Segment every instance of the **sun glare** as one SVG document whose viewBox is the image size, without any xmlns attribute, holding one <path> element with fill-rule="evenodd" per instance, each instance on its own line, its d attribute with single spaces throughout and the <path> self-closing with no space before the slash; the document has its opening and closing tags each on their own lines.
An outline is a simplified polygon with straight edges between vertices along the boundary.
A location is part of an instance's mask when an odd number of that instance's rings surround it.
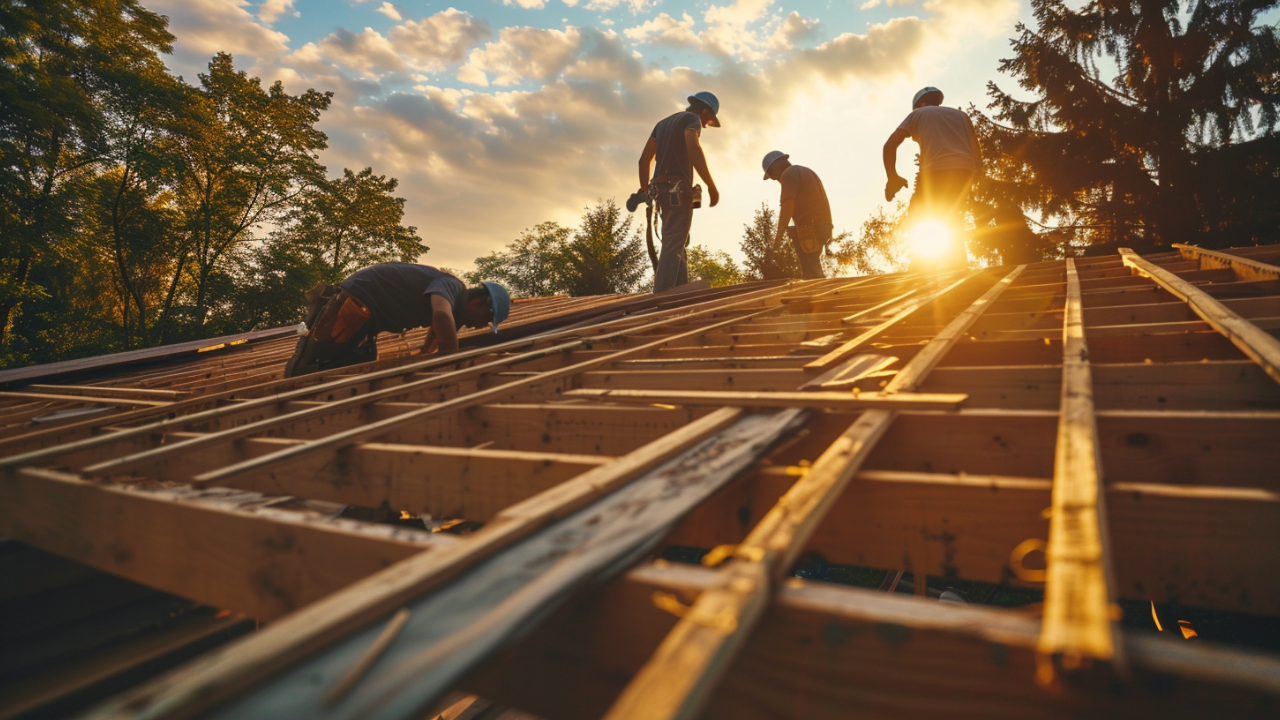
<svg viewBox="0 0 1280 720">
<path fill-rule="evenodd" d="M 941 222 L 934 220 L 925 220 L 915 225 L 909 233 L 908 243 L 913 254 L 922 258 L 938 258 L 942 256 L 949 250 L 953 240 L 953 235 L 951 229 Z"/>
</svg>

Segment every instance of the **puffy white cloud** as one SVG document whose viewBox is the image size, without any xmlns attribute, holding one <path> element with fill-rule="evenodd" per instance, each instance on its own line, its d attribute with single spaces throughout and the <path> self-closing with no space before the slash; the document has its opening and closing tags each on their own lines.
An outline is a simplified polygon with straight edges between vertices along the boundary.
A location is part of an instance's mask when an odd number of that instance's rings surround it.
<svg viewBox="0 0 1280 720">
<path fill-rule="evenodd" d="M 440 70 L 445 64 L 459 62 L 464 58 L 467 50 L 483 39 L 492 35 L 487 21 L 452 7 L 421 20 L 410 21 L 389 30 L 390 38 L 396 50 L 424 69 Z"/>
<path fill-rule="evenodd" d="M 248 10 L 250 4 L 244 0 L 149 0 L 146 4 L 148 9 L 169 17 L 169 29 L 178 38 L 173 55 L 165 58 L 167 65 L 174 71 L 194 81 L 196 73 L 205 70 L 210 58 L 218 52 L 228 52 L 236 56 L 238 67 L 251 68 L 255 63 L 268 63 L 289 50 L 289 38 L 284 34 L 263 25 Z"/>
<path fill-rule="evenodd" d="M 812 39 L 817 36 L 817 28 L 820 23 L 819 19 L 802 17 L 797 11 L 792 11 L 779 25 L 769 42 L 770 49 L 775 51 L 791 49 L 801 42 Z"/>
<path fill-rule="evenodd" d="M 261 21 L 268 24 L 273 23 L 284 15 L 293 11 L 292 14 L 298 16 L 297 12 L 293 10 L 294 0 L 265 0 L 259 7 L 258 16 Z"/>
<path fill-rule="evenodd" d="M 865 10 L 871 9 L 880 5 L 882 0 L 868 0 L 860 5 L 860 9 Z"/>
<path fill-rule="evenodd" d="M 632 41 L 677 47 L 699 47 L 701 42 L 694 30 L 695 20 L 686 12 L 679 21 L 666 13 L 661 14 L 636 26 L 623 31 L 624 35 Z"/>
<path fill-rule="evenodd" d="M 645 9 L 657 3 L 659 0 L 588 0 L 581 5 L 586 9 L 598 11 L 608 11 L 625 4 L 629 7 L 633 14 Z M 571 7 L 577 6 L 580 0 L 563 0 L 564 4 Z"/>
<path fill-rule="evenodd" d="M 507 6 L 517 5 L 523 8 L 530 9 L 541 9 L 545 7 L 545 0 L 503 0 L 503 4 Z"/>
<path fill-rule="evenodd" d="M 298 51 L 298 56 L 310 58 L 315 57 L 340 64 L 371 76 L 390 71 L 406 71 L 408 67 L 387 38 L 368 26 L 359 34 L 341 28 L 316 43 L 309 43 Z"/>
<path fill-rule="evenodd" d="M 501 86 L 509 86 L 528 81 L 544 82 L 553 78 L 570 65 L 584 38 L 584 32 L 572 26 L 563 31 L 530 27 L 508 27 L 501 30 L 498 40 L 471 51 L 467 63 L 460 69 L 459 78 L 477 84 L 488 84 L 478 80 L 482 76 L 495 75 L 493 82 Z"/>
<path fill-rule="evenodd" d="M 399 22 L 403 20 L 403 19 L 398 10 L 389 2 L 383 2 L 377 10 L 380 13 L 394 21 Z"/>
</svg>

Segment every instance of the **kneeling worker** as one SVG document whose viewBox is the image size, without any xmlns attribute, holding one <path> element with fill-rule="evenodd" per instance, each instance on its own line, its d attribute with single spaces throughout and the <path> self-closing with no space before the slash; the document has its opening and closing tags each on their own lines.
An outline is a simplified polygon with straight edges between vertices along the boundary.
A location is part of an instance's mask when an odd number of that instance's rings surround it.
<svg viewBox="0 0 1280 720">
<path fill-rule="evenodd" d="M 773 179 L 781 184 L 780 208 L 775 244 L 782 246 L 784 234 L 790 234 L 804 279 L 818 279 L 824 277 L 821 261 L 822 252 L 832 240 L 833 227 L 829 203 L 822 182 L 815 172 L 806 167 L 790 164 L 788 155 L 778 151 L 771 151 L 763 158 L 764 180 Z M 796 224 L 788 226 L 793 218 Z"/>
<path fill-rule="evenodd" d="M 379 264 L 357 271 L 336 285 L 321 285 L 308 292 L 307 334 L 300 339 L 296 350 L 286 367 L 285 378 L 371 361 L 377 358 L 376 338 L 379 332 L 400 332 L 422 326 L 429 328 L 422 350 L 424 354 L 437 349 L 441 355 L 453 353 L 458 350 L 457 329 L 463 326 L 478 328 L 490 326 L 496 334 L 498 324 L 507 318 L 510 307 L 510 296 L 502 285 L 490 281 L 469 289 L 457 277 L 436 268 L 417 264 L 392 262 Z"/>
</svg>

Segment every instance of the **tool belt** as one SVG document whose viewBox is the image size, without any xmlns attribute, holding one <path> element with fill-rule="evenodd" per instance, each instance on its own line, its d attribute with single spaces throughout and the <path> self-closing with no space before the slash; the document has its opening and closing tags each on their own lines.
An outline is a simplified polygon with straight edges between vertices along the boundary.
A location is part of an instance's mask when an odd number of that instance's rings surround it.
<svg viewBox="0 0 1280 720">
<path fill-rule="evenodd" d="M 372 316 L 367 307 L 348 292 L 340 287 L 329 283 L 320 283 L 305 294 L 308 303 L 306 316 L 304 321 L 309 331 L 307 336 L 318 342 L 341 345 L 351 341 L 368 322 Z"/>
<path fill-rule="evenodd" d="M 800 251 L 809 254 L 818 252 L 825 248 L 831 241 L 834 228 L 832 223 L 808 223 L 788 226 L 787 231 L 788 235 Z"/>
</svg>

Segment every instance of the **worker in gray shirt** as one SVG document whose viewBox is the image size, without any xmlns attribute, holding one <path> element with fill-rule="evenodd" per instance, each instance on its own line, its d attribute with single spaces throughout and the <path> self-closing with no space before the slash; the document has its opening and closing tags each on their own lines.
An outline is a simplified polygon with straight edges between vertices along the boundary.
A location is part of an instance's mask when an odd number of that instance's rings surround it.
<svg viewBox="0 0 1280 720">
<path fill-rule="evenodd" d="M 642 152 L 639 162 L 640 193 L 646 193 L 656 201 L 661 222 L 661 246 L 654 284 L 655 293 L 689 282 L 686 249 L 692 223 L 692 212 L 698 190 L 693 187 L 693 173 L 694 169 L 707 185 L 710 207 L 718 203 L 719 193 L 707 167 L 706 159 L 700 144 L 700 130 L 706 126 L 719 127 L 717 98 L 711 92 L 700 92 L 688 97 L 688 109 L 666 117 L 655 126 Z"/>
<path fill-rule="evenodd" d="M 774 179 L 781 184 L 780 206 L 775 244 L 781 247 L 784 236 L 790 236 L 804 279 L 816 279 L 824 277 L 821 261 L 822 252 L 831 241 L 833 229 L 829 202 L 822 183 L 817 174 L 807 167 L 790 164 L 788 155 L 778 151 L 772 151 L 763 158 L 764 180 Z"/>
<path fill-rule="evenodd" d="M 935 87 L 925 87 L 914 95 L 912 111 L 892 134 L 884 145 L 883 160 L 887 177 L 884 198 L 890 201 L 908 182 L 896 172 L 896 151 L 900 144 L 909 137 L 920 145 L 920 161 L 915 190 L 910 201 L 909 211 L 913 224 L 929 218 L 951 225 L 955 231 L 981 158 L 980 147 L 971 121 L 967 115 L 958 109 L 942 107 L 943 92 Z M 963 242 L 954 240 L 938 262 L 966 266 L 968 261 Z"/>
<path fill-rule="evenodd" d="M 398 333 L 416 327 L 429 328 L 421 352 L 455 353 L 458 348 L 457 332 L 462 326 L 496 328 L 509 314 L 510 296 L 502 285 L 488 281 L 470 289 L 452 274 L 430 266 L 410 263 L 391 262 L 374 265 L 357 271 L 336 285 L 322 283 L 308 293 L 307 333 L 300 339 L 295 353 L 286 366 L 285 376 L 289 377 L 375 360 L 377 356 L 376 336 L 381 332 Z"/>
</svg>

